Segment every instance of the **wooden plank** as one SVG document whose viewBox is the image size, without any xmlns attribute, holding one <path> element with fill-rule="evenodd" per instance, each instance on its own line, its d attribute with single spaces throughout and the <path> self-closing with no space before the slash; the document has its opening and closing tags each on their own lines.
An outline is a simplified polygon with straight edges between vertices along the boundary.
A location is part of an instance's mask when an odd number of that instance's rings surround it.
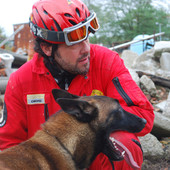
<svg viewBox="0 0 170 170">
<path fill-rule="evenodd" d="M 140 71 L 136 71 L 139 76 L 140 77 L 144 75 L 148 76 L 155 84 L 161 86 L 165 87 L 170 88 L 170 80 L 157 76 L 150 74 Z"/>
</svg>

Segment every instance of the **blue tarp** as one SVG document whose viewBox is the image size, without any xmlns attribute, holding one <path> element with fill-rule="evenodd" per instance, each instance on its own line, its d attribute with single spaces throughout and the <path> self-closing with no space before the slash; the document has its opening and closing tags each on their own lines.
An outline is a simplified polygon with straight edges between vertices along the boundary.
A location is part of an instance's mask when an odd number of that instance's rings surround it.
<svg viewBox="0 0 170 170">
<path fill-rule="evenodd" d="M 153 45 L 154 47 L 154 39 L 150 39 L 148 40 L 140 41 L 136 43 L 130 45 L 130 50 L 137 53 L 139 55 L 140 55 L 145 51 L 152 48 Z M 147 34 L 143 35 L 139 35 L 137 36 L 132 40 L 138 40 L 149 37 L 149 35 L 145 35 Z"/>
</svg>

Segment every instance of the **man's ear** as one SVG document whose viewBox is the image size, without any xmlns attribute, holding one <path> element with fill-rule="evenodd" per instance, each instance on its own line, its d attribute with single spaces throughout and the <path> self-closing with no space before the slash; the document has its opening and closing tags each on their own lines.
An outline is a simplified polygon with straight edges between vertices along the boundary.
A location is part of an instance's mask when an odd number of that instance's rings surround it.
<svg viewBox="0 0 170 170">
<path fill-rule="evenodd" d="M 58 100 L 57 98 L 57 103 L 60 105 L 64 112 L 65 112 L 74 116 L 78 120 L 82 122 L 89 122 L 95 119 L 96 115 L 97 117 L 98 109 L 96 107 L 90 104 L 86 101 L 75 99 L 69 99 L 59 98 Z"/>
<path fill-rule="evenodd" d="M 47 44 L 47 43 L 42 42 L 41 41 L 40 46 L 42 50 L 47 56 L 51 56 L 52 52 L 52 45 Z"/>
</svg>

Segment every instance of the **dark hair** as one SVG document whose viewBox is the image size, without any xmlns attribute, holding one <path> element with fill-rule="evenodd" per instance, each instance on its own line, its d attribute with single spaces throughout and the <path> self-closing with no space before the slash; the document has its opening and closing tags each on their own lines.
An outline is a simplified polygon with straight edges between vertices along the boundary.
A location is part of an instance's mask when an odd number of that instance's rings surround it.
<svg viewBox="0 0 170 170">
<path fill-rule="evenodd" d="M 54 44 L 47 42 L 44 40 L 37 37 L 35 40 L 34 51 L 38 53 L 45 58 L 48 56 L 43 52 L 43 50 L 41 48 L 40 44 L 43 43 L 44 43 L 48 46 L 52 46 L 52 58 L 54 53 L 58 48 L 58 44 Z"/>
</svg>

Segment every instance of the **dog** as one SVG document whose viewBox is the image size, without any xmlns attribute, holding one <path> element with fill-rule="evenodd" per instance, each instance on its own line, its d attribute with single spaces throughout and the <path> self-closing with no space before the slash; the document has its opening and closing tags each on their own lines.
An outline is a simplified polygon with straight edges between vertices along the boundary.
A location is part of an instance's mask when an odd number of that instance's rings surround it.
<svg viewBox="0 0 170 170">
<path fill-rule="evenodd" d="M 84 96 L 80 97 L 69 93 L 66 91 L 53 88 L 52 93 L 57 103 L 61 106 L 62 110 L 51 116 L 42 126 L 41 130 L 37 131 L 33 137 L 18 145 L 5 150 L 0 153 L 0 170 L 72 170 L 76 170 L 88 168 L 97 155 L 102 152 L 112 160 L 122 160 L 123 156 L 115 147 L 113 144 L 113 138 L 108 137 L 113 131 L 122 130 L 134 133 L 139 132 L 143 129 L 146 123 L 146 120 L 127 112 L 122 108 L 117 100 L 104 96 Z"/>
</svg>

